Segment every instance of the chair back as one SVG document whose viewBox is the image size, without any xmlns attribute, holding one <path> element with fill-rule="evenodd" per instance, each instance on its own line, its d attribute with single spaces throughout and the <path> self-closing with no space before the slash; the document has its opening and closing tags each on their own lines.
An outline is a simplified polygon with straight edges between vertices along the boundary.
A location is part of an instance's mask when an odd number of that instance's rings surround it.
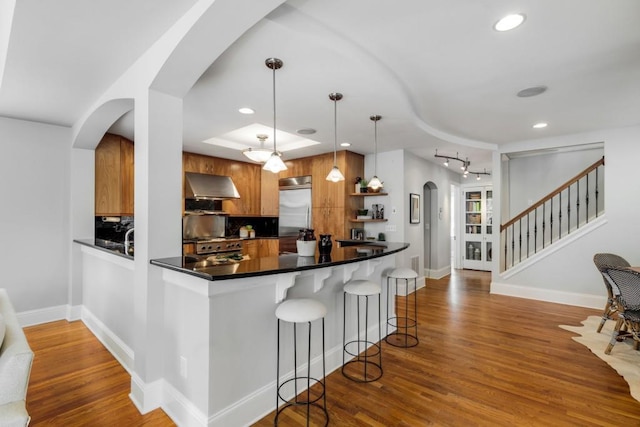
<svg viewBox="0 0 640 427">
<path fill-rule="evenodd" d="M 615 291 L 619 294 L 618 299 L 619 305 L 625 310 L 640 310 L 640 273 L 624 267 L 604 267 L 603 274 L 609 279 L 612 286 L 616 288 Z"/>
<path fill-rule="evenodd" d="M 604 274 L 603 269 L 608 266 L 617 267 L 629 267 L 630 263 L 622 257 L 618 255 L 609 253 L 596 253 L 593 258 L 594 263 L 602 275 Z M 611 299 L 613 295 L 610 283 L 604 275 L 603 276 L 603 281 Z"/>
</svg>

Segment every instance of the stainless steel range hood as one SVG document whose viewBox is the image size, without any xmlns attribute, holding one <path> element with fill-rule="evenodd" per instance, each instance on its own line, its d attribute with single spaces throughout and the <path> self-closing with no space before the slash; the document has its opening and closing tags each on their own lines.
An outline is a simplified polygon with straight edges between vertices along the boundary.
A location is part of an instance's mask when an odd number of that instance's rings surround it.
<svg viewBox="0 0 640 427">
<path fill-rule="evenodd" d="M 187 172 L 185 175 L 185 198 L 190 199 L 216 200 L 231 199 L 239 199 L 240 196 L 232 180 L 229 176 L 225 176 L 204 174 Z"/>
</svg>

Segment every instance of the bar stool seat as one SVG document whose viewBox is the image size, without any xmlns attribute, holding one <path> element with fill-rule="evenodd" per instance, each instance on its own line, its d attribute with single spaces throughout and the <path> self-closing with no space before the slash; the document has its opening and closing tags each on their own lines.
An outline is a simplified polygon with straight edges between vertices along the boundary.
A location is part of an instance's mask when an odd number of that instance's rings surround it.
<svg viewBox="0 0 640 427">
<path fill-rule="evenodd" d="M 415 279 L 419 276 L 418 275 L 415 271 L 410 268 L 402 267 L 392 270 L 392 272 L 387 276 L 389 277 L 399 279 Z"/>
<path fill-rule="evenodd" d="M 387 276 L 387 315 L 386 334 L 385 341 L 389 344 L 398 347 L 412 347 L 419 344 L 417 329 L 417 306 L 416 285 L 418 274 L 410 268 L 400 267 L 391 271 Z M 395 289 L 391 297 L 395 297 L 398 293 L 398 281 L 404 281 L 405 287 L 404 308 L 404 312 L 400 314 L 390 314 L 390 307 L 392 300 L 390 297 L 390 290 L 392 286 L 390 282 L 392 278 L 395 283 Z M 389 326 L 397 328 L 390 335 L 389 331 Z M 395 307 L 396 313 L 398 313 L 398 307 Z M 413 284 L 411 292 L 410 284 Z M 409 303 L 412 298 L 413 304 Z"/>
<path fill-rule="evenodd" d="M 285 409 L 302 406 L 306 406 L 306 425 L 309 426 L 312 418 L 311 408 L 321 409 L 325 427 L 329 422 L 329 415 L 327 410 L 325 381 L 326 380 L 325 343 L 324 318 L 327 312 L 325 305 L 318 301 L 308 298 L 298 298 L 283 301 L 276 309 L 274 314 L 278 320 L 277 333 L 277 361 L 276 410 L 274 425 L 278 425 L 279 416 Z M 292 377 L 280 383 L 280 330 L 281 322 L 287 322 L 293 324 L 293 358 Z M 312 322 L 322 319 L 322 378 L 314 378 L 311 373 Z M 297 327 L 298 323 L 307 323 L 308 327 L 307 358 L 307 370 L 306 375 L 300 375 L 297 352 L 298 347 L 297 338 Z M 288 399 L 282 395 L 285 394 L 294 396 Z M 306 386 L 306 393 L 299 393 L 299 388 L 303 391 Z M 314 420 L 320 417 L 316 416 Z"/>
<path fill-rule="evenodd" d="M 326 307 L 321 303 L 313 299 L 305 298 L 301 298 L 295 299 L 286 300 L 277 307 L 275 313 L 276 317 L 281 320 L 292 323 L 311 322 L 322 318 L 326 315 L 327 311 Z"/>
<path fill-rule="evenodd" d="M 381 287 L 379 283 L 367 280 L 356 279 L 348 282 L 344 285 L 343 326 L 343 361 L 342 372 L 344 376 L 356 382 L 370 382 L 381 378 L 383 372 L 382 368 L 381 333 L 381 309 L 380 305 Z M 378 295 L 378 342 L 369 341 L 368 330 L 369 306 L 369 297 Z M 347 295 L 355 296 L 356 312 L 356 339 L 348 342 L 346 337 L 347 321 Z M 361 316 L 360 312 L 361 302 L 363 298 L 365 311 L 364 318 L 364 337 L 361 336 Z M 345 360 L 348 355 L 350 360 Z"/>
</svg>

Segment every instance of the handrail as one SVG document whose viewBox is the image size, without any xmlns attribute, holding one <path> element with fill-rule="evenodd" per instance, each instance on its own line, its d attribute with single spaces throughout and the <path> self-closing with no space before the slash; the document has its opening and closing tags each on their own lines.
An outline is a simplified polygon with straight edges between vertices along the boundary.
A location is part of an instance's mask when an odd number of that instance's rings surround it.
<svg viewBox="0 0 640 427">
<path fill-rule="evenodd" d="M 601 166 L 604 166 L 604 155 L 603 157 L 574 177 L 569 180 L 540 200 L 504 224 L 500 225 L 500 232 L 504 231 L 508 227 L 514 224 L 544 204 L 551 199 L 594 170 Z"/>
</svg>

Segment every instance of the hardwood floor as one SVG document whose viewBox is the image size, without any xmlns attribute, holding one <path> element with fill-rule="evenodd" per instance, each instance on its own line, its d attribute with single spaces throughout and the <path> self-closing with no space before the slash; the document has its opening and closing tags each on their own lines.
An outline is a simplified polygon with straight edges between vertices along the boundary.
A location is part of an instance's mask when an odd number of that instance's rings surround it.
<svg viewBox="0 0 640 427">
<path fill-rule="evenodd" d="M 130 377 L 127 372 L 80 321 L 72 322 L 58 321 L 41 325 L 25 328 L 25 332 L 30 345 L 35 355 L 27 395 L 27 409 L 32 418 L 30 426 L 63 426 L 68 427 L 85 426 L 176 426 L 160 408 L 143 416 L 138 411 L 128 396 L 130 389 Z"/>
<path fill-rule="evenodd" d="M 598 310 L 594 310 L 489 294 L 490 273 L 458 270 L 451 276 L 441 280 L 428 280 L 426 286 L 418 291 L 419 346 L 411 348 L 397 348 L 383 343 L 383 377 L 375 383 L 357 384 L 343 377 L 339 370 L 327 378 L 328 408 L 332 425 L 345 426 L 588 426 L 640 425 L 640 403 L 630 396 L 628 385 L 615 371 L 584 347 L 571 339 L 572 334 L 558 327 L 561 323 L 577 325 L 589 315 L 599 315 Z M 273 425 L 273 413 L 254 424 L 259 427 Z M 305 425 L 299 415 L 289 425 Z"/>
<path fill-rule="evenodd" d="M 640 425 L 640 403 L 630 396 L 628 385 L 615 371 L 584 347 L 571 339 L 572 333 L 559 328 L 560 324 L 579 325 L 587 316 L 600 314 L 595 310 L 489 294 L 489 273 L 459 270 L 450 277 L 440 280 L 428 280 L 426 286 L 418 291 L 420 344 L 413 348 L 396 348 L 383 343 L 383 377 L 374 383 L 358 384 L 344 378 L 338 369 L 327 378 L 327 399 L 332 426 L 593 426 Z M 27 399 L 27 407 L 33 418 L 32 425 L 73 426 L 169 426 L 174 425 L 160 409 L 142 417 L 128 399 L 130 377 L 81 323 L 54 322 L 25 329 L 29 341 L 36 354 Z M 305 425 L 300 416 L 281 416 L 283 425 Z M 273 425 L 273 413 L 254 424 L 259 427 Z"/>
</svg>

